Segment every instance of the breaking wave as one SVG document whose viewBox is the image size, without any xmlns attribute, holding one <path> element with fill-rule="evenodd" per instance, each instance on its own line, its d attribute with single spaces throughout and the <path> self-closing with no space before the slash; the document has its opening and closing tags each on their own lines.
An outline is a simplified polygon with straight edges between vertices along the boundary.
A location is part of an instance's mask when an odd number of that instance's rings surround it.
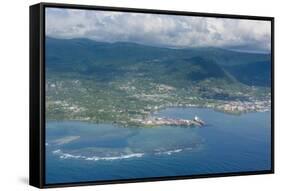
<svg viewBox="0 0 281 191">
<path fill-rule="evenodd" d="M 183 149 L 174 149 L 176 150 L 171 150 L 159 152 L 156 152 L 157 155 L 166 154 L 166 155 L 170 155 L 174 153 L 178 153 L 183 151 Z"/>
<path fill-rule="evenodd" d="M 95 161 L 104 160 L 114 160 L 127 159 L 136 157 L 137 158 L 141 157 L 145 154 L 143 153 L 138 153 L 126 154 L 118 156 L 102 157 L 95 156 L 89 157 L 81 155 L 75 155 L 67 153 L 62 152 L 59 148 L 58 150 L 53 151 L 52 153 L 56 155 L 59 155 L 59 158 L 64 159 L 80 159 L 87 160 L 91 161 L 91 160 Z"/>
<path fill-rule="evenodd" d="M 53 154 L 59 156 L 60 159 L 78 159 L 91 161 L 108 160 L 116 160 L 134 158 L 139 158 L 144 156 L 146 154 L 144 153 L 139 153 L 123 154 L 116 156 L 91 156 L 77 155 L 63 152 L 61 149 L 56 150 L 52 151 Z M 191 148 L 188 148 L 184 149 L 177 149 L 165 151 L 156 151 L 152 154 L 159 155 L 171 155 L 177 153 L 179 153 L 185 150 L 191 150 Z"/>
</svg>

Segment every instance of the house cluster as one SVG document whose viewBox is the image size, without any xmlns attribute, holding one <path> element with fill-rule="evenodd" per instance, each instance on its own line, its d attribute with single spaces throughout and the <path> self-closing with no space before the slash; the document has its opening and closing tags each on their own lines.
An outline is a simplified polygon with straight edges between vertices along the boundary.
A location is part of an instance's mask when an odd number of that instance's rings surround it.
<svg viewBox="0 0 281 191">
<path fill-rule="evenodd" d="M 185 119 L 176 119 L 168 118 L 156 117 L 152 117 L 145 119 L 139 119 L 138 122 L 144 125 L 155 126 L 167 125 L 176 126 L 202 126 L 206 123 L 204 121 L 199 118 L 200 117 L 195 116 L 194 119 L 189 120 Z"/>
</svg>

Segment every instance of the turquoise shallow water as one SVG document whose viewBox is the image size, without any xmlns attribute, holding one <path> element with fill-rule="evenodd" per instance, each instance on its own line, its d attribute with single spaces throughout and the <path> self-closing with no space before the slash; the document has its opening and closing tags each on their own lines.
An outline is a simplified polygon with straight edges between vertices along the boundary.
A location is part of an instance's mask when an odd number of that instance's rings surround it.
<svg viewBox="0 0 281 191">
<path fill-rule="evenodd" d="M 90 123 L 69 121 L 53 122 L 48 122 L 46 130 L 46 184 L 90 181 L 124 179 L 154 177 L 233 172 L 265 170 L 269 170 L 271 165 L 270 141 L 271 133 L 271 129 L 270 112 L 258 113 L 251 113 L 240 115 L 231 115 L 214 111 L 210 109 L 194 108 L 182 109 L 184 108 L 170 108 L 154 114 L 158 116 L 188 119 L 192 118 L 196 115 L 203 119 L 207 124 L 201 128 L 196 127 L 190 128 L 164 126 L 156 128 L 126 128 L 110 125 L 112 124 L 94 124 Z"/>
</svg>

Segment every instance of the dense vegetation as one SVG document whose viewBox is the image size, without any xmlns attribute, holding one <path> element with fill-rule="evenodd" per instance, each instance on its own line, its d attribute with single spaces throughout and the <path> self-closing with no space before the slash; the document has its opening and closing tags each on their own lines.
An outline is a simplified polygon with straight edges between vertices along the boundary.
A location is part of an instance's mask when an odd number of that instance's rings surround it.
<svg viewBox="0 0 281 191">
<path fill-rule="evenodd" d="M 270 55 L 253 53 L 238 52 L 217 48 L 194 48 L 176 49 L 153 47 L 138 44 L 121 42 L 113 43 L 96 42 L 88 39 L 56 39 L 47 37 L 46 42 L 46 62 L 47 118 L 51 120 L 65 119 L 84 120 L 89 120 L 97 122 L 113 122 L 125 124 L 131 123 L 132 119 L 144 118 L 152 112 L 161 108 L 177 106 L 187 107 L 194 106 L 210 107 L 219 109 L 223 105 L 231 102 L 236 103 L 242 102 L 260 104 L 262 109 L 268 106 L 270 98 Z"/>
</svg>

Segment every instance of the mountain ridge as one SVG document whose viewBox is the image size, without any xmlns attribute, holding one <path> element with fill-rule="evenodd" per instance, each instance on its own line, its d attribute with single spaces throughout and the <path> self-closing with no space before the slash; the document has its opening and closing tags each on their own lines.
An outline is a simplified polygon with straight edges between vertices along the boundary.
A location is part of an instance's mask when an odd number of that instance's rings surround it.
<svg viewBox="0 0 281 191">
<path fill-rule="evenodd" d="M 216 79 L 222 79 L 228 82 L 238 82 L 248 85 L 268 86 L 270 77 L 270 55 L 254 53 L 237 52 L 220 48 L 208 47 L 187 48 L 179 49 L 163 48 L 127 42 L 117 42 L 111 43 L 94 41 L 86 38 L 66 39 L 59 39 L 48 37 L 46 39 L 46 57 L 47 63 L 46 67 L 49 72 L 73 72 L 88 76 L 98 76 L 115 75 L 116 77 L 121 75 L 131 75 L 131 73 L 145 73 L 146 77 L 156 77 L 160 75 L 164 81 L 178 80 L 182 83 L 195 82 L 205 80 L 209 78 Z M 260 67 L 262 62 L 263 73 L 260 69 L 255 67 Z M 244 69 L 248 69 L 244 72 L 238 72 Z M 247 76 L 247 70 L 251 76 Z M 263 75 L 258 78 L 254 76 Z M 248 79 L 250 83 L 246 83 Z"/>
</svg>

